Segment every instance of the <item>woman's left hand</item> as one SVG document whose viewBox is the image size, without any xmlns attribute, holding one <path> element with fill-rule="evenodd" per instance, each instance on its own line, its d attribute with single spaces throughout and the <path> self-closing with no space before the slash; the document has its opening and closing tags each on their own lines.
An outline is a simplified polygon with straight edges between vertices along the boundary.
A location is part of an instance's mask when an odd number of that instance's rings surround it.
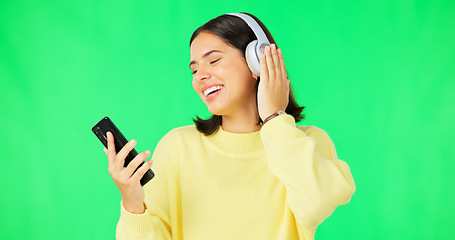
<svg viewBox="0 0 455 240">
<path fill-rule="evenodd" d="M 290 81 L 287 77 L 286 69 L 284 63 L 283 56 L 280 49 L 276 49 L 276 44 L 272 44 L 265 48 L 260 60 L 260 79 L 257 96 L 258 100 L 258 110 L 260 118 L 264 121 L 269 116 L 279 110 L 285 111 L 289 101 L 289 85 Z"/>
</svg>

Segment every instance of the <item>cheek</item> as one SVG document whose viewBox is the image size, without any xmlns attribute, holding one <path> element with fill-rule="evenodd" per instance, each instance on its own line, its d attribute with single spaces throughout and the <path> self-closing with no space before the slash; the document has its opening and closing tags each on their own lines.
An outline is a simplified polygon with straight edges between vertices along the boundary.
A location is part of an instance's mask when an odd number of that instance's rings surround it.
<svg viewBox="0 0 455 240">
<path fill-rule="evenodd" d="M 237 74 L 243 78 L 248 78 L 252 77 L 251 72 L 244 58 L 240 57 L 239 57 L 237 61 L 235 61 L 235 65 L 232 66 L 236 71 L 235 70 L 236 74 Z"/>
<path fill-rule="evenodd" d="M 199 90 L 200 89 L 199 84 L 197 80 L 193 79 L 192 84 L 194 91 L 196 91 L 196 93 L 199 93 L 198 89 Z"/>
<path fill-rule="evenodd" d="M 197 91 L 196 89 L 198 89 L 199 84 L 197 80 L 195 78 L 194 80 L 194 75 L 193 77 L 193 81 L 191 83 L 193 86 L 194 91 L 198 92 Z"/>
<path fill-rule="evenodd" d="M 193 87 L 194 91 L 198 92 L 197 91 L 196 88 L 197 90 L 197 84 L 195 80 L 193 80 Z"/>
<path fill-rule="evenodd" d="M 236 68 L 235 74 L 237 79 L 241 79 L 242 80 L 238 83 L 248 88 L 255 85 L 256 80 L 253 77 L 251 72 L 246 63 L 240 62 L 236 65 L 235 70 Z"/>
</svg>

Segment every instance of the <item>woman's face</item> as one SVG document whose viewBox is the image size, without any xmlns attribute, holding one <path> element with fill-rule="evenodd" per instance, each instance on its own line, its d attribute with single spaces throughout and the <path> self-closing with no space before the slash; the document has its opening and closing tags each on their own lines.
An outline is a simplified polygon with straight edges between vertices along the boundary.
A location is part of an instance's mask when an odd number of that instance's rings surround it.
<svg viewBox="0 0 455 240">
<path fill-rule="evenodd" d="M 193 73 L 193 87 L 212 114 L 227 116 L 234 116 L 239 113 L 252 106 L 256 106 L 256 92 L 255 85 L 256 81 L 248 67 L 244 58 L 244 53 L 228 44 L 222 39 L 208 32 L 201 32 L 193 41 L 190 47 L 190 53 L 191 57 L 190 68 Z"/>
</svg>

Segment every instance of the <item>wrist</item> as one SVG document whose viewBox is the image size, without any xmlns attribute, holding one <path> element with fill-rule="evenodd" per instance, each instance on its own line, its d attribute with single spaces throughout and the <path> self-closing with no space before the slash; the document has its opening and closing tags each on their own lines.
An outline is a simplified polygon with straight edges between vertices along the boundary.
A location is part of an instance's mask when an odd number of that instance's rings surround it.
<svg viewBox="0 0 455 240">
<path fill-rule="evenodd" d="M 276 117 L 281 115 L 285 115 L 286 114 L 285 111 L 281 110 L 279 110 L 271 114 L 263 120 L 263 125 L 267 123 L 267 122 Z"/>
<path fill-rule="evenodd" d="M 130 213 L 135 214 L 143 214 L 145 211 L 145 206 L 144 202 L 140 203 L 134 203 L 126 201 L 122 201 L 122 202 L 124 209 Z"/>
</svg>

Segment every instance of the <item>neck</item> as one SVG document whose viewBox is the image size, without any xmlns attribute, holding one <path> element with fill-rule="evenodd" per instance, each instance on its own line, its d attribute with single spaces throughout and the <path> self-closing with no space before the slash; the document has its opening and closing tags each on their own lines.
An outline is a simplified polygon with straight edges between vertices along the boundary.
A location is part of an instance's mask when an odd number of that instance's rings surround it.
<svg viewBox="0 0 455 240">
<path fill-rule="evenodd" d="M 229 111 L 222 115 L 222 122 L 221 126 L 224 131 L 232 133 L 250 133 L 259 131 L 261 129 L 261 125 L 258 124 L 260 117 L 258 112 L 257 103 L 257 93 L 252 90 L 251 94 L 249 99 L 241 103 L 233 104 L 238 107 L 235 107 Z"/>
<path fill-rule="evenodd" d="M 262 128 L 259 124 L 258 126 L 258 121 L 256 118 L 252 119 L 247 119 L 243 120 L 240 118 L 234 118 L 226 116 L 222 116 L 222 127 L 224 131 L 232 133 L 250 133 L 258 131 Z"/>
<path fill-rule="evenodd" d="M 258 124 L 259 120 L 259 115 L 256 106 L 251 109 L 246 109 L 244 108 L 242 112 L 238 112 L 234 115 L 222 115 L 222 127 L 224 131 L 232 133 L 250 133 L 258 131 L 261 129 L 261 125 Z"/>
</svg>

